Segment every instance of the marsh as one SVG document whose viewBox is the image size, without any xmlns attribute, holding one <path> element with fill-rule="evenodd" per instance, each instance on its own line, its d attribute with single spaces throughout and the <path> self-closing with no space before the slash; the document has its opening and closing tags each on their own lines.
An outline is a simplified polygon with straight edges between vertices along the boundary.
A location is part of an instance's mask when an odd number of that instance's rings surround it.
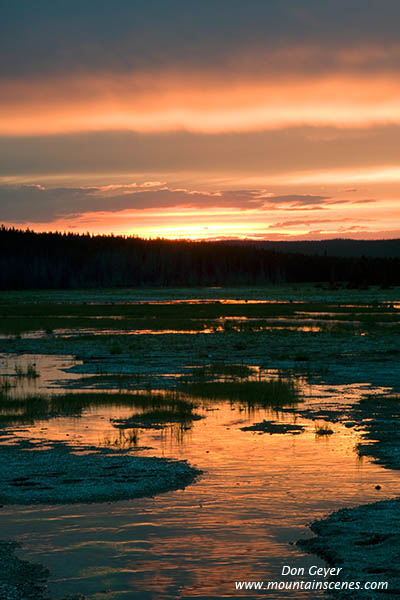
<svg viewBox="0 0 400 600">
<path fill-rule="evenodd" d="M 4 293 L 0 305 L 1 363 L 0 441 L 5 465 L 14 454 L 36 459 L 23 459 L 24 471 L 4 483 L 0 521 L 4 538 L 23 543 L 17 555 L 49 568 L 48 588 L 53 597 L 80 593 L 92 598 L 143 597 L 169 599 L 202 595 L 208 598 L 240 597 L 226 574 L 227 562 L 235 568 L 235 580 L 276 578 L 285 564 L 297 568 L 330 568 L 295 542 L 312 536 L 307 524 L 339 509 L 384 500 L 400 494 L 400 479 L 396 470 L 382 468 L 368 452 L 359 452 L 366 414 L 359 411 L 376 397 L 389 398 L 398 391 L 398 334 L 400 327 L 397 290 L 370 289 L 369 296 L 357 291 L 285 286 L 268 288 L 72 291 Z M 182 477 L 157 486 L 150 483 L 152 498 L 128 490 L 139 473 L 127 472 L 126 460 L 162 460 L 181 470 Z M 109 476 L 112 504 L 104 503 L 104 493 L 84 484 L 79 460 L 103 456 L 115 468 L 101 471 Z M 43 460 L 54 453 L 63 457 L 60 479 L 37 477 L 36 456 L 42 454 Z M 304 592 L 304 597 L 321 598 L 323 591 Z"/>
</svg>

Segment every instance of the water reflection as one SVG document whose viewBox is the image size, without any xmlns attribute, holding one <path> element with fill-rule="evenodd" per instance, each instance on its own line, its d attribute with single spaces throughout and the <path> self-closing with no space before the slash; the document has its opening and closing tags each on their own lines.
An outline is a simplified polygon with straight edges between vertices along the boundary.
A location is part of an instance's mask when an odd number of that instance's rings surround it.
<svg viewBox="0 0 400 600">
<path fill-rule="evenodd" d="M 326 330 L 332 330 L 353 329 L 361 326 L 363 321 L 352 319 L 335 319 L 331 316 L 341 316 L 347 313 L 315 313 L 314 317 L 306 318 L 301 316 L 283 317 L 277 316 L 271 317 L 224 316 L 216 318 L 204 318 L 200 321 L 207 321 L 202 326 L 197 323 L 200 319 L 190 319 L 191 328 L 187 327 L 188 323 L 172 328 L 159 325 L 147 329 L 145 325 L 141 328 L 126 326 L 120 329 L 116 326 L 112 328 L 94 327 L 55 328 L 50 331 L 43 329 L 34 329 L 17 333 L 0 333 L 0 339 L 13 339 L 32 340 L 62 338 L 74 338 L 100 336 L 148 336 L 171 335 L 199 335 L 221 333 L 232 331 L 243 332 L 256 332 L 282 330 L 304 332 L 322 332 Z M 376 320 L 372 322 L 368 321 L 365 325 L 371 328 L 371 322 L 376 327 L 393 327 L 398 325 L 398 321 Z M 368 313 L 368 319 L 374 316 L 374 313 Z M 119 322 L 123 318 L 114 320 Z"/>
<path fill-rule="evenodd" d="M 230 400 L 209 400 L 197 397 L 192 402 L 200 404 L 196 410 L 203 418 L 192 422 L 190 429 L 174 423 L 163 429 L 134 428 L 122 431 L 115 427 L 115 419 L 128 419 L 135 410 L 124 404 L 87 406 L 79 417 L 61 417 L 9 429 L 10 436 L 39 442 L 64 441 L 79 451 L 93 445 L 120 447 L 142 455 L 184 459 L 204 471 L 197 482 L 185 489 L 150 498 L 115 503 L 50 507 L 3 507 L 0 512 L 2 538 L 16 538 L 26 545 L 25 557 L 45 564 L 52 572 L 51 593 L 60 596 L 82 592 L 92 600 L 154 600 L 242 598 L 250 596 L 234 591 L 234 580 L 279 580 L 283 563 L 300 568 L 321 563 L 320 559 L 303 554 L 289 543 L 309 534 L 306 523 L 339 508 L 382 499 L 400 494 L 400 481 L 397 473 L 360 459 L 353 449 L 359 440 L 357 432 L 339 423 L 329 423 L 333 435 L 317 436 L 314 421 L 291 414 L 285 407 L 265 408 L 256 403 L 251 406 Z M 368 385 L 312 385 L 304 378 L 295 378 L 305 402 L 301 406 L 306 409 L 352 403 L 373 389 Z M 74 361 L 67 357 L 22 356 L 20 362 L 34 361 L 41 377 L 25 383 L 48 392 Z M 241 365 L 219 366 L 204 367 L 204 375 L 220 382 L 230 378 L 235 381 L 247 373 L 249 382 L 279 378 L 279 372 Z M 240 428 L 265 420 L 302 425 L 305 431 L 295 436 L 244 431 Z M 3 371 L 15 375 L 15 360 L 4 358 Z M 302 592 L 302 598 L 321 598 L 320 592 Z M 278 598 L 297 598 L 296 593 L 281 591 Z"/>
<path fill-rule="evenodd" d="M 60 355 L 24 354 L 18 355 L 0 354 L 0 392 L 5 387 L 8 394 L 12 396 L 33 395 L 51 391 L 53 393 L 64 393 L 66 389 L 57 385 L 61 378 L 66 382 L 69 382 L 77 379 L 77 375 L 72 372 L 68 372 L 70 368 L 78 364 L 82 364 L 82 361 L 76 359 L 71 356 Z M 34 368 L 37 376 L 31 377 L 24 375 L 30 368 Z M 18 370 L 23 374 L 18 376 Z"/>
<path fill-rule="evenodd" d="M 179 439 L 165 431 L 141 430 L 139 441 L 141 455 L 184 458 L 204 471 L 200 479 L 185 490 L 164 494 L 154 498 L 102 505 L 33 508 L 27 507 L 1 509 L 0 520 L 3 536 L 18 537 L 28 546 L 28 556 L 49 566 L 53 574 L 51 590 L 54 594 L 85 593 L 91 598 L 121 598 L 169 600 L 180 598 L 246 598 L 234 591 L 234 580 L 278 579 L 282 565 L 303 566 L 321 563 L 317 558 L 302 555 L 290 542 L 308 534 L 307 522 L 337 508 L 380 499 L 399 493 L 400 485 L 397 473 L 382 469 L 366 460 L 361 463 L 354 452 L 358 434 L 339 424 L 333 424 L 334 434 L 323 440 L 316 440 L 314 423 L 304 418 L 295 422 L 305 425 L 305 432 L 297 436 L 260 434 L 239 430 L 243 425 L 264 419 L 278 419 L 282 422 L 294 422 L 293 415 L 258 408 L 251 415 L 228 402 L 220 402 L 201 409 L 205 418 L 195 422 L 191 430 Z M 69 439 L 73 443 L 97 443 L 114 432 L 110 418 L 127 416 L 129 408 L 96 408 L 85 412 L 84 418 L 63 418 L 39 424 L 20 434 L 36 439 Z M 320 598 L 316 592 L 304 593 L 304 598 Z M 297 597 L 283 592 L 278 597 Z M 383 487 L 379 492 L 374 488 L 378 483 Z"/>
</svg>

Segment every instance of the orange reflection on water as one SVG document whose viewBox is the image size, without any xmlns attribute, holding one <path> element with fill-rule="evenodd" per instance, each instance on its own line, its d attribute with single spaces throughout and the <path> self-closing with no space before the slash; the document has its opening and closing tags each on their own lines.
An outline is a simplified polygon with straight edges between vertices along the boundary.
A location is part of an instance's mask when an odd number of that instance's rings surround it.
<svg viewBox="0 0 400 600">
<path fill-rule="evenodd" d="M 18 537 L 29 530 L 29 538 L 25 537 L 29 558 L 39 557 L 52 571 L 51 593 L 97 593 L 103 588 L 106 577 L 110 599 L 124 593 L 137 600 L 146 597 L 159 600 L 182 598 L 237 598 L 231 582 L 235 580 L 277 579 L 282 564 L 301 566 L 321 563 L 314 556 L 305 556 L 287 543 L 309 534 L 306 523 L 340 507 L 382 499 L 400 492 L 400 482 L 396 472 L 385 470 L 367 460 L 359 461 L 354 451 L 358 433 L 339 424 L 333 424 L 334 434 L 323 440 L 316 440 L 314 423 L 291 415 L 258 408 L 251 413 L 227 402 L 216 402 L 199 409 L 205 417 L 180 437 L 170 433 L 148 430 L 139 430 L 139 445 L 152 447 L 138 452 L 142 455 L 170 457 L 184 459 L 203 470 L 202 478 L 182 491 L 171 492 L 157 497 L 103 505 L 45 508 L 44 512 L 30 507 L 1 509 L 0 520 L 3 535 Z M 126 417 L 133 411 L 125 407 L 97 407 L 84 413 L 83 418 L 59 418 L 22 429 L 17 435 L 31 439 L 60 440 L 75 444 L 97 444 L 111 435 L 119 436 L 109 418 Z M 299 435 L 272 435 L 241 431 L 241 427 L 265 419 L 304 424 L 305 432 Z M 319 598 L 318 594 L 304 592 L 304 599 Z M 380 492 L 374 488 L 378 482 L 383 487 Z"/>
<path fill-rule="evenodd" d="M 202 476 L 186 489 L 128 502 L 52 507 L 3 507 L 0 513 L 2 536 L 24 541 L 27 549 L 25 557 L 47 565 L 52 571 L 50 590 L 53 596 L 83 592 L 93 598 L 107 588 L 106 600 L 113 600 L 124 595 L 135 600 L 171 600 L 193 598 L 240 598 L 233 589 L 233 581 L 278 579 L 282 564 L 305 567 L 322 562 L 312 556 L 305 556 L 289 543 L 309 534 L 307 523 L 336 509 L 386 498 L 400 493 L 399 473 L 384 469 L 364 458 L 361 462 L 354 450 L 359 438 L 358 432 L 339 423 L 329 424 L 335 433 L 323 439 L 316 438 L 314 422 L 287 412 L 256 408 L 250 411 L 238 403 L 208 401 L 195 410 L 204 417 L 187 429 L 175 425 L 164 430 L 138 429 L 137 447 L 132 451 L 141 455 L 183 459 L 203 470 Z M 131 406 L 94 406 L 84 411 L 82 417 L 62 417 L 10 429 L 10 437 L 44 442 L 62 441 L 79 450 L 88 446 L 127 447 L 127 441 L 111 420 L 128 418 L 135 411 Z M 373 390 L 369 385 L 308 386 L 306 379 L 298 381 L 306 400 L 298 409 L 335 406 L 356 401 Z M 24 364 L 34 360 L 42 376 L 30 384 L 37 390 L 54 392 L 56 382 L 67 375 L 62 369 L 75 363 L 67 357 L 34 357 L 27 355 L 18 358 Z M 265 419 L 304 425 L 305 431 L 298 435 L 272 435 L 240 430 L 245 426 Z M 321 598 L 317 591 L 303 593 L 306 600 Z M 8 371 L 14 371 L 15 359 L 6 356 Z"/>
</svg>

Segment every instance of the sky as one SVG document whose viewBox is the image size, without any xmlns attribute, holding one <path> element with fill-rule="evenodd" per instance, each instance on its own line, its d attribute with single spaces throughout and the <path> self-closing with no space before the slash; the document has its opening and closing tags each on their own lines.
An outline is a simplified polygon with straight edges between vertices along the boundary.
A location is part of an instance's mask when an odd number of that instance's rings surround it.
<svg viewBox="0 0 400 600">
<path fill-rule="evenodd" d="M 65 231 L 133 235 L 149 238 L 290 240 L 338 238 L 375 239 L 400 237 L 400 2 L 394 0 L 71 0 L 18 0 L 2 3 L 0 26 L 0 224 L 38 231 Z"/>
</svg>

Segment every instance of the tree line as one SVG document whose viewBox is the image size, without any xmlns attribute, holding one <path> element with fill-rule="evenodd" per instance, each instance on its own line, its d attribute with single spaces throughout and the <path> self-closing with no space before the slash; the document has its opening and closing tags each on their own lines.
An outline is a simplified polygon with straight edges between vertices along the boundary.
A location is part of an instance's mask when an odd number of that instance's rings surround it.
<svg viewBox="0 0 400 600">
<path fill-rule="evenodd" d="M 343 284 L 355 287 L 363 287 L 376 284 L 386 286 L 400 285 L 400 257 L 349 257 L 310 255 L 269 249 L 257 244 L 248 244 L 215 242 L 174 241 L 162 239 L 149 240 L 132 237 L 51 232 L 40 233 L 1 226 L 0 231 L 0 289 L 51 289 L 109 287 L 172 286 L 253 285 L 308 282 L 326 282 L 332 285 Z"/>
</svg>

